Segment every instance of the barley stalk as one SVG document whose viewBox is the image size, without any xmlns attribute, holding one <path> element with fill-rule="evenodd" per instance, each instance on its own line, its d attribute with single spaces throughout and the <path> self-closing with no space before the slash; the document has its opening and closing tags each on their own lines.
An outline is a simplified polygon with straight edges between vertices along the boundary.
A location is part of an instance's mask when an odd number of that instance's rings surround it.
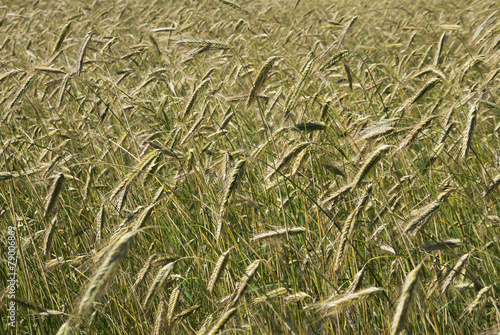
<svg viewBox="0 0 500 335">
<path fill-rule="evenodd" d="M 500 185 L 500 173 L 493 178 L 491 183 L 487 185 L 487 186 L 482 193 L 481 196 L 484 197 L 488 196 L 494 189 Z"/>
<path fill-rule="evenodd" d="M 180 294 L 180 286 L 177 286 L 172 292 L 169 300 L 167 314 L 167 320 L 169 327 L 172 325 L 173 321 L 175 308 L 176 308 L 179 300 Z"/>
<path fill-rule="evenodd" d="M 32 83 L 35 76 L 35 74 L 32 74 L 26 79 L 16 95 L 9 105 L 9 108 L 12 108 L 15 104 L 25 93 L 28 89 L 31 83 Z"/>
</svg>

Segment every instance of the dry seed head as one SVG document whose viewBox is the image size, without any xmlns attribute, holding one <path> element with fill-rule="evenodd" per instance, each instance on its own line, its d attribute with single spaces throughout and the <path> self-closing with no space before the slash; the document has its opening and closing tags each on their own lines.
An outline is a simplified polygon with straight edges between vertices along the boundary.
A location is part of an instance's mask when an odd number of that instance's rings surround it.
<svg viewBox="0 0 500 335">
<path fill-rule="evenodd" d="M 342 59 L 349 54 L 349 50 L 344 50 L 340 52 L 331 57 L 324 65 L 320 67 L 320 71 L 323 72 L 333 66 Z"/>
<path fill-rule="evenodd" d="M 56 214 L 47 228 L 45 232 L 43 244 L 43 255 L 46 256 L 50 254 L 50 252 L 52 245 L 54 232 L 55 226 L 57 222 L 57 214 Z"/>
<path fill-rule="evenodd" d="M 415 140 L 419 133 L 430 125 L 431 121 L 437 117 L 438 116 L 430 115 L 425 118 L 418 124 L 417 124 L 403 141 L 398 148 L 398 152 L 404 149 L 408 146 Z"/>
<path fill-rule="evenodd" d="M 409 221 L 404 230 L 404 234 L 410 234 L 414 236 L 418 233 L 423 226 L 427 223 L 438 210 L 440 206 L 440 202 L 435 201 L 425 206 L 418 211 L 413 218 Z"/>
<path fill-rule="evenodd" d="M 45 201 L 44 212 L 44 218 L 47 218 L 54 207 L 55 204 L 58 196 L 62 188 L 63 183 L 65 178 L 63 173 L 59 173 L 52 184 L 50 188 Z"/>
<path fill-rule="evenodd" d="M 228 259 L 228 256 L 232 248 L 230 248 L 225 252 L 221 255 L 217 261 L 212 274 L 208 283 L 207 288 L 210 293 L 213 293 L 214 288 L 216 283 L 222 272 L 223 271 Z"/>
<path fill-rule="evenodd" d="M 238 282 L 237 287 L 235 291 L 231 297 L 231 301 L 227 307 L 227 308 L 231 308 L 236 305 L 242 293 L 243 293 L 247 286 L 250 280 L 251 280 L 261 261 L 260 260 L 256 260 L 250 264 L 246 269 L 245 274 L 242 279 Z"/>
<path fill-rule="evenodd" d="M 270 70 L 274 64 L 277 59 L 277 57 L 275 56 L 271 56 L 262 67 L 257 77 L 249 94 L 248 98 L 246 102 L 246 108 L 249 108 L 252 104 L 263 85 L 265 81 Z"/>
<path fill-rule="evenodd" d="M 238 181 L 241 176 L 241 173 L 246 162 L 246 160 L 239 160 L 235 165 L 235 166 L 229 178 L 228 182 L 226 186 L 222 200 L 221 207 L 222 208 L 226 207 L 229 201 L 229 198 L 236 188 Z"/>
<path fill-rule="evenodd" d="M 334 314 L 356 304 L 366 300 L 374 295 L 384 290 L 377 287 L 371 287 L 366 289 L 353 293 L 329 298 L 325 301 L 312 305 L 306 306 L 306 308 L 318 308 L 326 312 L 326 316 Z"/>
<path fill-rule="evenodd" d="M 472 108 L 470 109 L 467 121 L 467 125 L 462 135 L 462 141 L 460 147 L 460 154 L 459 158 L 463 161 L 466 157 L 472 142 L 472 135 L 476 124 L 479 107 L 479 102 L 476 102 Z"/>
<path fill-rule="evenodd" d="M 492 181 L 484 190 L 481 195 L 483 197 L 485 197 L 489 195 L 500 183 L 500 174 L 499 174 L 495 176 Z"/>
<path fill-rule="evenodd" d="M 371 186 L 369 186 L 356 207 L 349 215 L 346 219 L 342 230 L 337 249 L 336 256 L 334 264 L 334 272 L 338 271 L 342 265 L 342 261 L 345 254 L 347 244 L 351 240 L 354 233 L 354 228 L 357 221 L 357 217 L 362 208 L 366 202 Z"/>
<path fill-rule="evenodd" d="M 448 275 L 442 286 L 441 293 L 445 293 L 448 288 L 455 278 L 457 274 L 461 271 L 469 257 L 470 257 L 470 254 L 464 254 L 457 262 L 453 268 Z"/>
<path fill-rule="evenodd" d="M 282 228 L 274 230 L 254 236 L 252 239 L 253 242 L 269 239 L 274 238 L 283 237 L 300 234 L 303 233 L 307 232 L 307 229 L 303 227 L 294 227 L 290 228 Z"/>
<path fill-rule="evenodd" d="M 32 74 L 27 78 L 21 87 L 19 91 L 9 105 L 9 108 L 12 108 L 17 101 L 21 98 L 28 89 L 34 78 L 35 74 Z"/>
<path fill-rule="evenodd" d="M 299 292 L 288 296 L 284 298 L 285 303 L 287 304 L 294 303 L 300 301 L 301 301 L 307 298 L 311 298 L 311 296 L 304 292 Z"/>
<path fill-rule="evenodd" d="M 149 271 L 151 267 L 152 262 L 157 256 L 157 254 L 152 254 L 147 260 L 139 272 L 136 280 L 132 287 L 133 290 L 136 291 L 138 286 L 141 284 L 145 276 Z"/>
<path fill-rule="evenodd" d="M 81 316 L 85 316 L 92 307 L 97 297 L 97 295 L 103 293 L 105 286 L 114 274 L 116 269 L 132 242 L 135 233 L 128 233 L 121 237 L 112 247 L 104 261 L 98 269 L 80 303 L 78 308 L 77 315 Z"/>
<path fill-rule="evenodd" d="M 137 221 L 134 225 L 132 229 L 133 230 L 137 230 L 141 228 L 149 218 L 150 217 L 153 210 L 156 205 L 157 204 L 153 204 L 144 209 Z"/>
<path fill-rule="evenodd" d="M 236 311 L 238 307 L 235 307 L 228 310 L 218 319 L 216 324 L 214 326 L 207 334 L 208 335 L 215 335 L 218 331 L 222 329 L 224 325 L 232 316 Z M 196 334 L 203 334 L 200 331 Z"/>
<path fill-rule="evenodd" d="M 377 163 L 389 150 L 393 146 L 387 145 L 382 145 L 375 150 L 366 161 L 361 168 L 351 184 L 351 190 L 357 189 L 358 186 L 368 173 Z"/>
<path fill-rule="evenodd" d="M 62 104 L 63 99 L 69 80 L 71 77 L 73 73 L 69 72 L 63 77 L 58 93 L 57 104 L 57 108 L 60 108 Z"/>
<path fill-rule="evenodd" d="M 169 301 L 168 305 L 167 320 L 169 326 L 171 326 L 173 321 L 174 313 L 175 309 L 177 306 L 179 300 L 180 294 L 180 286 L 177 286 L 172 292 Z"/>
<path fill-rule="evenodd" d="M 364 265 L 361 270 L 357 272 L 352 281 L 352 282 L 346 292 L 348 294 L 353 293 L 359 290 L 360 287 L 364 276 L 365 268 L 366 270 L 366 265 Z"/>
<path fill-rule="evenodd" d="M 271 178 L 277 171 L 279 171 L 289 162 L 301 152 L 307 148 L 311 143 L 309 142 L 301 142 L 293 147 L 285 153 L 282 159 L 276 164 L 276 168 L 267 175 L 265 179 L 267 180 Z"/>
<path fill-rule="evenodd" d="M 459 239 L 448 239 L 450 240 L 439 241 L 441 242 L 425 245 L 419 248 L 429 252 L 431 251 L 442 250 L 448 250 L 459 247 L 462 243 L 463 242 Z"/>
<path fill-rule="evenodd" d="M 301 73 L 301 77 L 299 81 L 294 87 L 289 96 L 287 99 L 287 102 L 284 109 L 284 113 L 285 119 L 289 114 L 292 109 L 293 109 L 296 102 L 301 93 L 305 83 L 306 79 L 310 72 L 312 68 L 313 62 L 314 64 L 314 59 L 312 59 L 304 65 L 303 69 L 304 69 Z"/>
<path fill-rule="evenodd" d="M 208 79 L 203 80 L 196 88 L 191 96 L 182 113 L 182 119 L 186 118 L 189 114 L 195 103 L 198 95 L 202 89 L 206 86 L 207 86 L 210 80 L 210 78 L 206 78 Z"/>
<path fill-rule="evenodd" d="M 391 335 L 397 335 L 401 330 L 404 324 L 411 302 L 413 299 L 415 294 L 415 290 L 417 286 L 419 273 L 423 264 L 420 264 L 407 275 L 401 294 L 398 300 L 398 304 L 396 310 L 391 326 Z"/>
<path fill-rule="evenodd" d="M 164 324 L 166 320 L 165 315 L 165 302 L 161 299 L 156 316 L 153 334 L 155 335 L 159 335 L 163 334 L 162 329 Z"/>
<path fill-rule="evenodd" d="M 467 307 L 463 314 L 463 315 L 472 313 L 477 307 L 481 305 L 484 300 L 488 295 L 489 292 L 492 287 L 491 285 L 485 287 L 478 292 L 476 297 L 472 303 Z"/>
<path fill-rule="evenodd" d="M 69 21 L 62 29 L 59 35 L 56 43 L 52 52 L 53 55 L 61 48 L 62 44 L 68 33 L 70 29 L 72 21 Z"/>
<path fill-rule="evenodd" d="M 83 68 L 83 62 L 87 48 L 93 34 L 93 32 L 89 31 L 84 38 L 84 39 L 80 48 L 80 50 L 77 62 L 77 63 L 76 73 L 79 77 L 81 73 Z"/>
<path fill-rule="evenodd" d="M 143 309 L 146 311 L 153 300 L 157 292 L 169 276 L 174 266 L 175 262 L 171 262 L 159 270 L 144 300 L 143 305 Z"/>
<path fill-rule="evenodd" d="M 425 93 L 432 89 L 435 86 L 441 81 L 441 79 L 436 77 L 430 80 L 423 85 L 421 89 L 404 103 L 403 108 L 407 108 L 415 103 L 425 95 Z"/>
<path fill-rule="evenodd" d="M 283 295 L 287 293 L 288 291 L 286 288 L 282 287 L 268 292 L 261 296 L 253 300 L 254 305 L 255 304 L 258 304 L 262 302 L 267 301 L 270 299 L 272 299 Z"/>
<path fill-rule="evenodd" d="M 213 316 L 211 313 L 205 320 L 200 328 L 197 332 L 196 335 L 206 335 L 206 333 L 213 320 Z"/>
</svg>

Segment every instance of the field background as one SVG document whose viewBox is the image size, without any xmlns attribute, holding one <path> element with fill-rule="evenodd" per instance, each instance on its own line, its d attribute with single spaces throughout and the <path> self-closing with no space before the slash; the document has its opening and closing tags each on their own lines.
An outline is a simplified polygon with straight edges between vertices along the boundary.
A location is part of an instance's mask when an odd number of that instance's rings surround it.
<svg viewBox="0 0 500 335">
<path fill-rule="evenodd" d="M 493 1 L 199 1 L 3 1 L 0 6 L 0 208 L 1 246 L 7 245 L 7 226 L 15 226 L 19 256 L 16 296 L 16 329 L 9 328 L 3 316 L 0 334 L 480 334 L 496 334 L 499 330 L 499 260 L 500 108 L 499 103 L 500 17 Z M 1 283 L 7 276 L 7 248 L 1 247 Z M 2 291 L 2 315 L 7 315 L 8 291 Z"/>
</svg>

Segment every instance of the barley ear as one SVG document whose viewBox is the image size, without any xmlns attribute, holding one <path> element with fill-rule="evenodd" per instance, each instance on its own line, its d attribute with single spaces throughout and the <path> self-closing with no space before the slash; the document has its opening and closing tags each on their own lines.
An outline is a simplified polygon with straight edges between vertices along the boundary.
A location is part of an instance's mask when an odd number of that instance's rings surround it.
<svg viewBox="0 0 500 335">
<path fill-rule="evenodd" d="M 64 180 L 64 176 L 62 173 L 58 174 L 51 186 L 48 193 L 45 202 L 43 218 L 47 218 L 54 207 L 58 196 L 62 188 L 62 187 Z"/>
<path fill-rule="evenodd" d="M 414 297 L 418 281 L 418 276 L 422 266 L 422 264 L 420 264 L 407 275 L 400 297 L 399 297 L 395 315 L 394 314 L 393 320 L 391 326 L 391 330 L 390 334 L 393 335 L 400 333 L 405 321 L 409 308 Z"/>
<path fill-rule="evenodd" d="M 132 242 L 135 233 L 128 233 L 121 237 L 113 246 L 106 258 L 97 271 L 92 280 L 78 307 L 77 314 L 79 316 L 85 316 L 92 307 L 98 295 L 99 294 L 103 293 L 105 286 L 115 273 L 115 270 L 126 253 Z"/>
<path fill-rule="evenodd" d="M 227 262 L 228 256 L 232 248 L 230 248 L 219 257 L 214 268 L 212 275 L 209 280 L 207 287 L 208 291 L 212 294 L 216 283 L 220 276 Z"/>
</svg>

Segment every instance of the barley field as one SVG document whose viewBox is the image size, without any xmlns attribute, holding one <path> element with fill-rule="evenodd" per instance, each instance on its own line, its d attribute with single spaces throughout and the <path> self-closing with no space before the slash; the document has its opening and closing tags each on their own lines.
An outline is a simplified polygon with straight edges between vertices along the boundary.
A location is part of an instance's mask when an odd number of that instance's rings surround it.
<svg viewBox="0 0 500 335">
<path fill-rule="evenodd" d="M 494 1 L 392 0 L 382 1 L 270 0 L 45 1 L 3 0 L 0 5 L 0 203 L 1 317 L 0 334 L 296 334 L 496 334 L 500 332 L 500 74 L 500 7 Z"/>
</svg>

